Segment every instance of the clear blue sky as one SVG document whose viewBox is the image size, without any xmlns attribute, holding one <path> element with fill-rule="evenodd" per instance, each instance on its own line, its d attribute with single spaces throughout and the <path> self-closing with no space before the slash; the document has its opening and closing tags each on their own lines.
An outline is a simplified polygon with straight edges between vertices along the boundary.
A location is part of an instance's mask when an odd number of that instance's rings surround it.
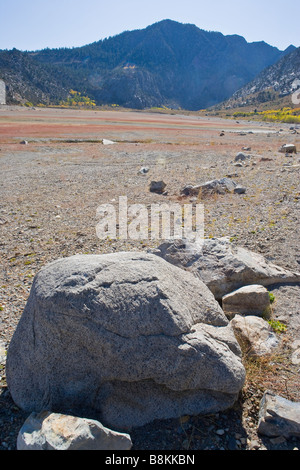
<svg viewBox="0 0 300 470">
<path fill-rule="evenodd" d="M 292 44 L 300 46 L 300 1 L 286 2 L 279 0 L 127 0 L 0 0 L 0 49 L 38 50 L 47 47 L 51 48 L 81 46 L 129 30 L 140 29 L 163 19 L 171 19 L 179 22 L 195 24 L 200 29 L 218 31 L 224 34 L 237 34 L 243 36 L 249 42 L 262 40 L 282 50 Z"/>
</svg>

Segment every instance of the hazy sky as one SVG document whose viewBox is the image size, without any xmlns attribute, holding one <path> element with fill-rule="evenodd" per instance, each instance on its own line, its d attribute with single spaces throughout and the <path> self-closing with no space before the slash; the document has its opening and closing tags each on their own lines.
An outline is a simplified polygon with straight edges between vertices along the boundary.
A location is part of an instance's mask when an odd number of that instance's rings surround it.
<svg viewBox="0 0 300 470">
<path fill-rule="evenodd" d="M 141 29 L 162 19 L 170 19 L 183 23 L 191 23 L 205 30 L 219 31 L 224 34 L 237 34 L 243 36 L 249 42 L 262 40 L 282 50 L 292 44 L 300 47 L 300 0 L 286 3 L 281 0 L 146 0 L 0 0 L 0 49 L 38 50 L 47 47 L 51 48 L 81 46 L 128 30 Z"/>
</svg>

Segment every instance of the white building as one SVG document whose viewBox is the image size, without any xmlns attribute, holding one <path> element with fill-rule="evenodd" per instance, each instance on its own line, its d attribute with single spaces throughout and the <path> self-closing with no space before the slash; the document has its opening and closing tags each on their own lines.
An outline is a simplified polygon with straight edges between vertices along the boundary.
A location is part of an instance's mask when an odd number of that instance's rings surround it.
<svg viewBox="0 0 300 470">
<path fill-rule="evenodd" d="M 2 104 L 6 104 L 6 90 L 5 83 L 4 81 L 0 79 L 0 105 Z"/>
</svg>

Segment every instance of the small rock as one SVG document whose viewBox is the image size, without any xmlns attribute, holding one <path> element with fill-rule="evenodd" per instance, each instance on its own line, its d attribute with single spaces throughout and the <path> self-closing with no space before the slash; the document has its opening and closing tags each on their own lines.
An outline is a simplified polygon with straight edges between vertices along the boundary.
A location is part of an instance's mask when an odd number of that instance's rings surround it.
<svg viewBox="0 0 300 470">
<path fill-rule="evenodd" d="M 252 157 L 249 155 L 244 154 L 246 153 L 240 152 L 236 155 L 235 160 L 235 162 L 242 161 L 244 161 Z"/>
<path fill-rule="evenodd" d="M 103 139 L 102 141 L 103 145 L 111 145 L 116 143 L 112 141 L 107 139 Z"/>
<path fill-rule="evenodd" d="M 239 185 L 237 185 L 234 189 L 234 193 L 238 194 L 242 194 L 246 193 L 246 188 Z"/>
<path fill-rule="evenodd" d="M 246 316 L 236 315 L 230 322 L 236 336 L 241 344 L 246 349 L 249 356 L 261 356 L 270 354 L 278 347 L 279 341 L 268 322 L 259 317 L 253 316 Z"/>
<path fill-rule="evenodd" d="M 149 168 L 147 167 L 142 167 L 139 171 L 138 173 L 140 174 L 144 174 L 143 175 L 148 173 L 149 172 Z"/>
<path fill-rule="evenodd" d="M 280 153 L 287 153 L 285 154 L 293 153 L 297 154 L 297 150 L 295 145 L 293 144 L 284 144 L 286 145 L 282 145 L 282 146 L 279 150 Z"/>
<path fill-rule="evenodd" d="M 258 441 L 256 440 L 252 440 L 249 445 L 249 449 L 252 450 L 256 450 L 260 448 L 260 445 Z"/>
<path fill-rule="evenodd" d="M 208 181 L 202 184 L 194 186 L 190 185 L 185 186 L 181 191 L 181 195 L 190 196 L 199 196 L 197 195 L 204 196 L 214 194 L 224 194 L 227 192 L 233 192 L 235 187 L 236 187 L 236 183 L 229 178 L 225 177 L 219 180 L 215 179 L 215 180 Z"/>
<path fill-rule="evenodd" d="M 262 285 L 253 284 L 251 285 L 242 287 L 222 297 L 222 308 L 227 317 L 232 318 L 235 314 L 246 315 L 268 316 L 270 311 L 270 299 L 268 290 Z"/>
<path fill-rule="evenodd" d="M 131 438 L 128 434 L 116 432 L 104 427 L 101 423 L 95 420 L 54 413 L 48 411 L 44 411 L 39 413 L 33 413 L 27 418 L 18 435 L 17 442 L 17 450 L 130 450 L 132 446 Z"/>
<path fill-rule="evenodd" d="M 300 435 L 300 402 L 293 402 L 277 395 L 270 391 L 266 391 L 261 401 L 259 415 L 258 432 L 269 437 L 277 437 L 282 436 L 287 439 L 291 437 Z"/>
<path fill-rule="evenodd" d="M 160 194 L 162 194 L 164 192 L 166 185 L 167 184 L 163 182 L 165 181 L 151 181 L 150 188 L 150 192 L 154 192 Z"/>
<path fill-rule="evenodd" d="M 28 141 L 24 140 L 19 143 L 21 144 L 28 145 Z"/>
</svg>

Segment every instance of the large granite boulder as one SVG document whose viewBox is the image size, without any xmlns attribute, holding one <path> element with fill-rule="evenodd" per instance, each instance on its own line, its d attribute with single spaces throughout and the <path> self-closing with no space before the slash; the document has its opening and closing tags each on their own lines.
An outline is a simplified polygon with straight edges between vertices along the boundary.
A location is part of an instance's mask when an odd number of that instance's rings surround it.
<svg viewBox="0 0 300 470">
<path fill-rule="evenodd" d="M 241 351 L 228 320 L 209 289 L 191 273 L 182 270 L 151 254 L 123 252 L 103 255 L 78 255 L 53 262 L 36 274 L 27 304 L 9 346 L 7 360 L 7 383 L 15 403 L 26 411 L 37 412 L 46 409 L 61 413 L 76 409 L 92 411 L 104 425 L 116 429 L 127 429 L 155 420 L 190 414 L 210 413 L 225 409 L 233 405 L 244 383 L 245 371 L 241 361 Z"/>
<path fill-rule="evenodd" d="M 186 242 L 182 240 L 169 241 L 162 243 L 154 253 L 163 258 L 172 264 L 191 272 L 205 283 L 212 292 L 217 300 L 221 300 L 223 296 L 241 287 L 253 284 L 259 284 L 265 287 L 273 284 L 286 283 L 300 283 L 300 273 L 290 271 L 267 261 L 262 255 L 238 246 L 233 245 L 228 237 L 221 238 L 205 239 L 198 249 L 196 244 Z"/>
</svg>

